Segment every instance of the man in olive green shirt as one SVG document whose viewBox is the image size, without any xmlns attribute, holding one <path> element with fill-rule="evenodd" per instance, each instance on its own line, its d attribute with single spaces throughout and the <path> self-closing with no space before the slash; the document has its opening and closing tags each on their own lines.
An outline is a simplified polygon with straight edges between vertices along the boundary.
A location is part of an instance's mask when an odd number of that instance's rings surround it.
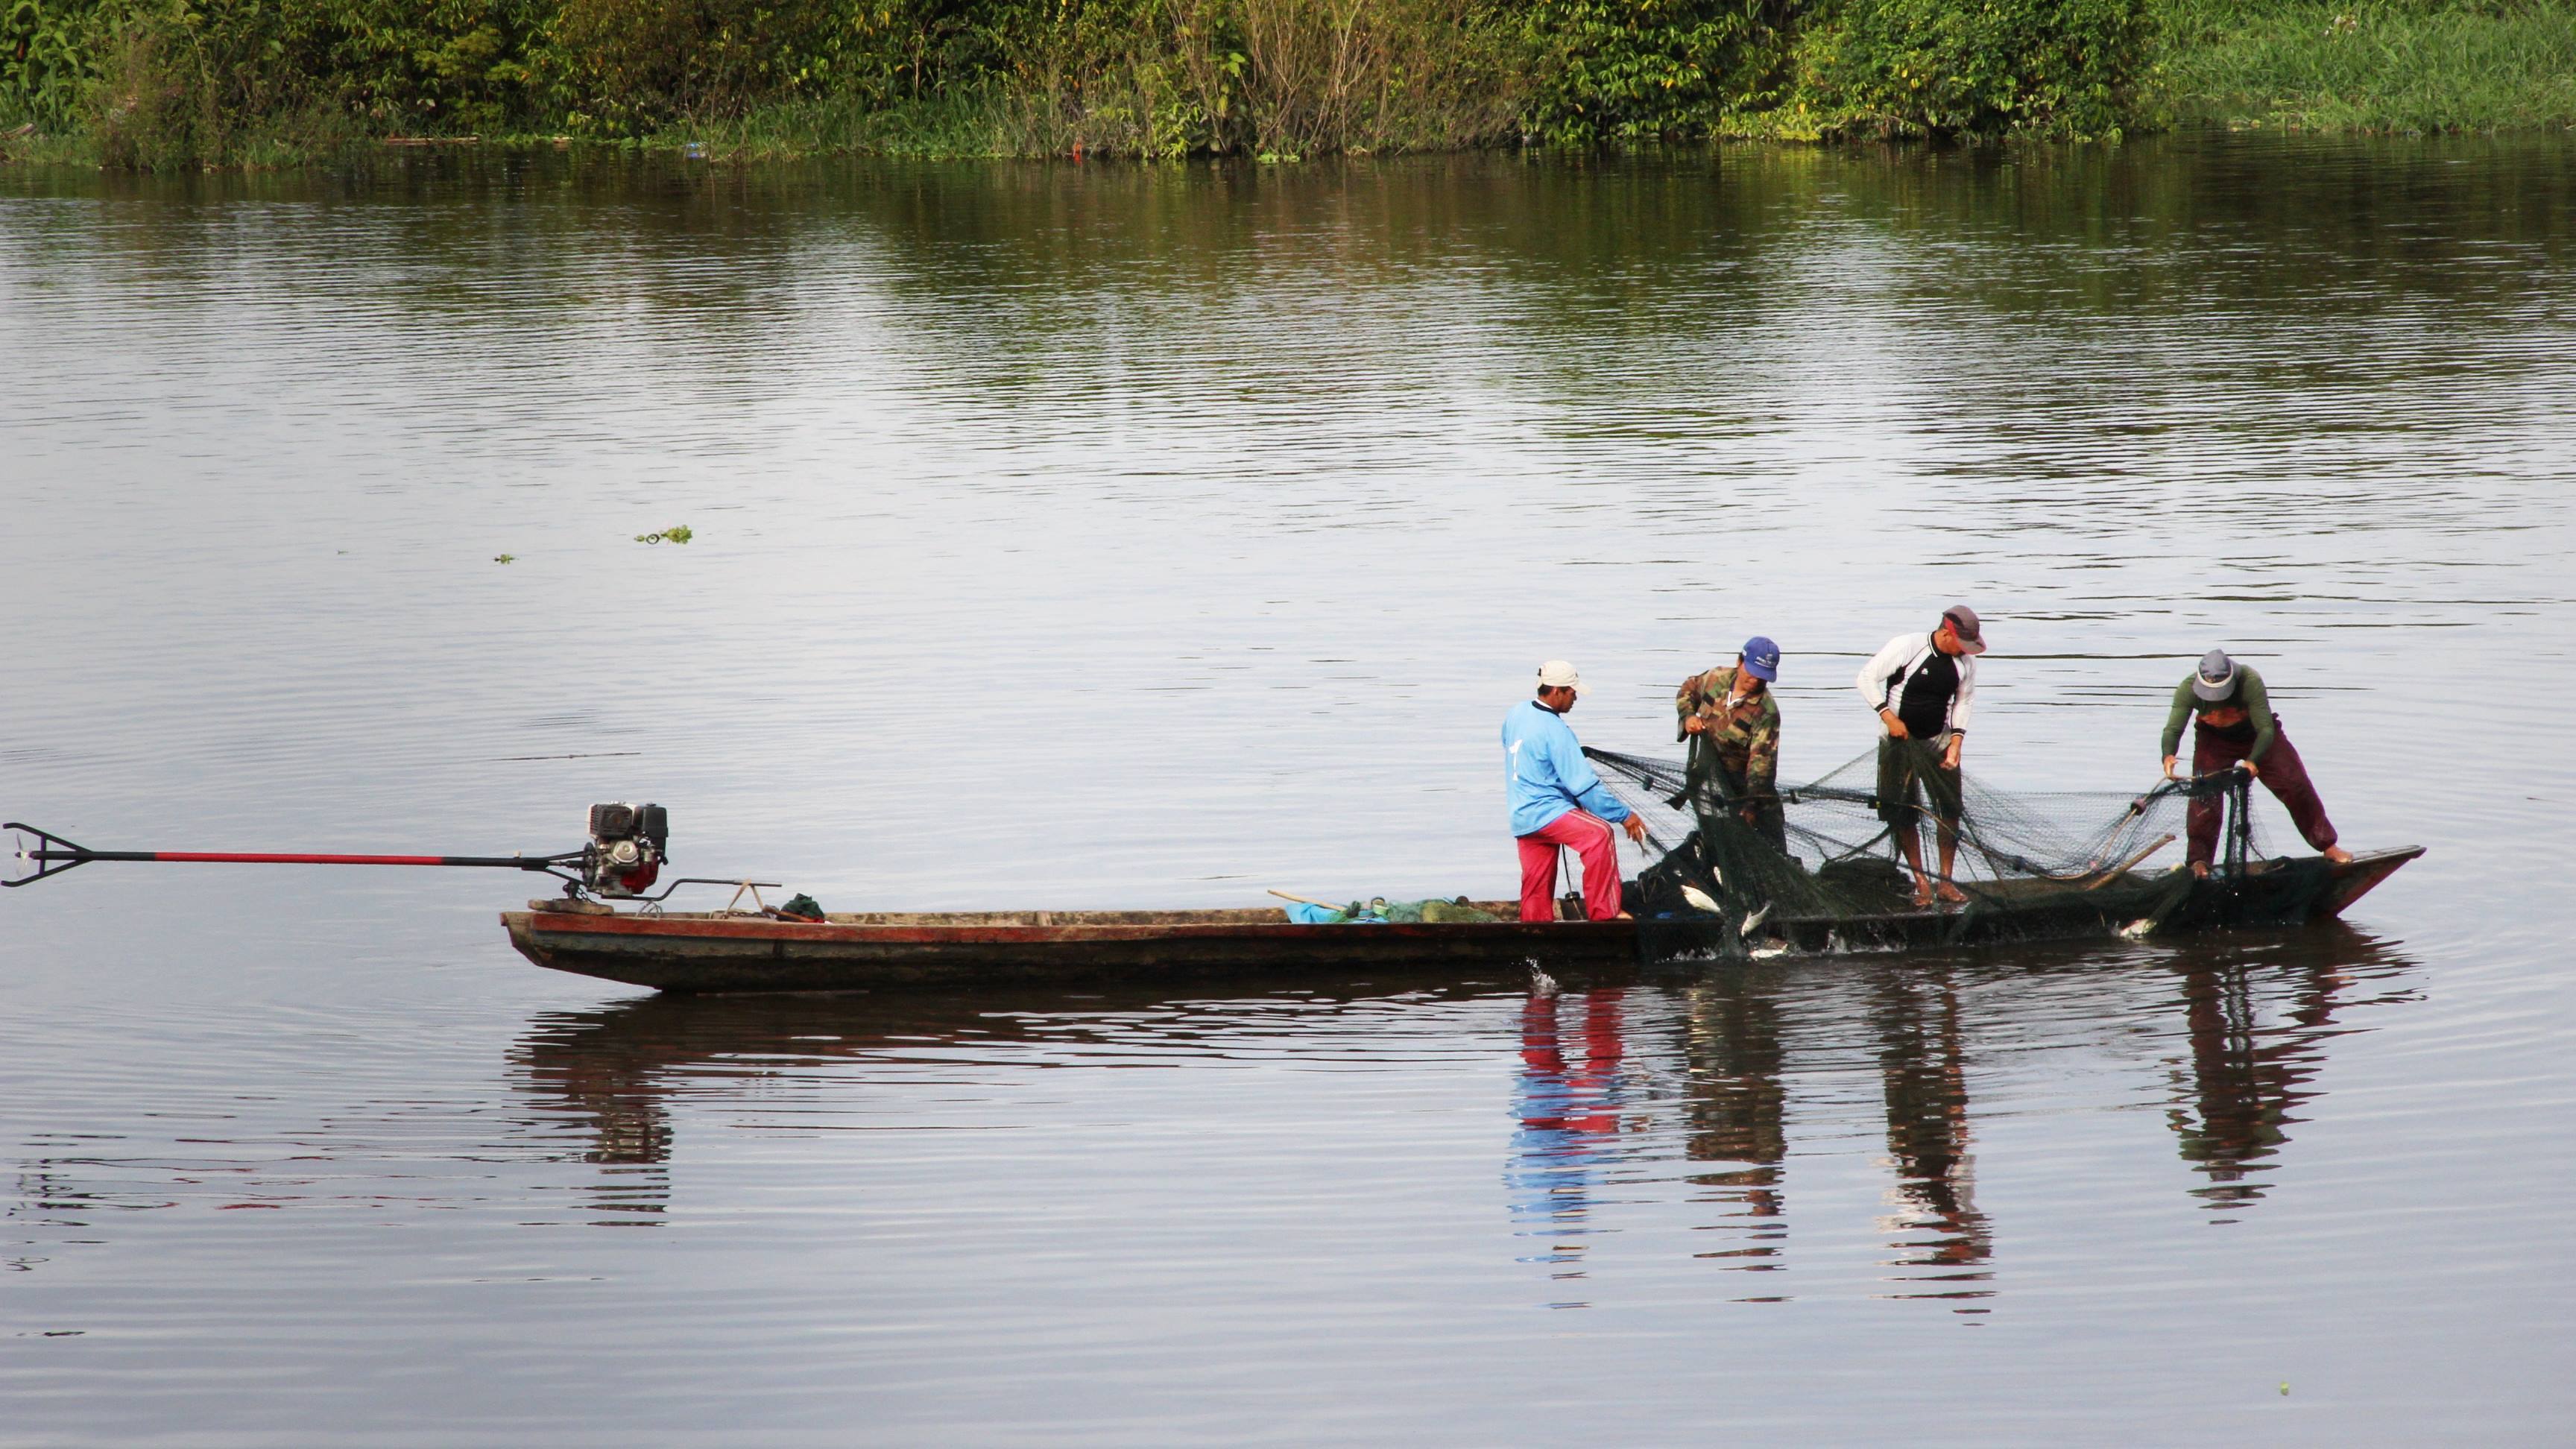
<svg viewBox="0 0 2576 1449">
<path fill-rule="evenodd" d="M 2335 863 L 2349 862 L 2351 855 L 2337 844 L 2338 836 L 2295 748 L 2282 731 L 2260 674 L 2215 648 L 2204 657 L 2195 673 L 2176 687 L 2162 739 L 2163 768 L 2167 778 L 2175 778 L 2181 734 L 2187 720 L 2195 720 L 2192 775 L 2205 776 L 2235 767 L 2255 776 L 2280 800 L 2307 841 Z M 2223 811 L 2217 797 L 2204 795 L 2193 800 L 2187 814 L 2188 862 L 2196 875 L 2206 876 L 2214 856 Z"/>
</svg>

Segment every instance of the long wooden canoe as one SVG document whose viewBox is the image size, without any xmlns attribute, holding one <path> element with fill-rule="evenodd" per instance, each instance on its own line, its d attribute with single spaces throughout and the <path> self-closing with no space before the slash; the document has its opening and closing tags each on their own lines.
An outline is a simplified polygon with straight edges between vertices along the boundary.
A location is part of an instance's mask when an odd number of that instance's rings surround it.
<svg viewBox="0 0 2576 1449">
<path fill-rule="evenodd" d="M 1334 976 L 1401 967 L 1530 963 L 1543 967 L 1613 967 L 1713 954 L 1726 945 L 1723 929 L 1705 918 L 1520 924 L 1509 902 L 1480 903 L 1502 919 L 1488 923 L 1298 925 L 1278 909 L 833 914 L 822 924 L 718 913 L 606 913 L 532 901 L 532 909 L 501 916 L 516 949 L 542 967 L 672 992 L 783 992 L 1198 979 L 1305 972 Z M 2078 897 L 2057 889 L 2018 902 L 2010 889 L 1991 890 L 1967 908 L 1771 922 L 1794 949 L 1897 948 L 2226 927 L 2292 925 L 2336 916 L 2422 850 L 2412 847 L 2363 855 L 2340 867 L 2316 858 L 2280 861 L 2237 881 L 2196 881 L 2179 874 L 2131 875 Z"/>
<path fill-rule="evenodd" d="M 1489 923 L 1297 925 L 1279 909 L 832 914 L 820 925 L 758 917 L 676 913 L 596 915 L 534 910 L 503 915 L 514 945 L 538 965 L 670 991 L 806 991 L 1017 983 L 1201 978 L 1238 971 L 1277 976 L 1284 967 L 1333 972 L 1444 962 L 1489 963 L 1514 959 L 1629 961 L 1637 950 L 1633 922 L 1523 924 L 1507 919 Z M 1517 908 L 1489 902 L 1483 908 L 1502 916 Z"/>
</svg>

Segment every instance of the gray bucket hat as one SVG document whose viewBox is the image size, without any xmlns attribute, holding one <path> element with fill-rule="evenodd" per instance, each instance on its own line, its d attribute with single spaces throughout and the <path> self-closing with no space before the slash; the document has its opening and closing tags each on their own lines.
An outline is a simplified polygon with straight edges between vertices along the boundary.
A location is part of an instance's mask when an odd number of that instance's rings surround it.
<svg viewBox="0 0 2576 1449">
<path fill-rule="evenodd" d="M 2239 667 L 2223 650 L 2214 648 L 2203 657 L 2192 682 L 2195 695 L 2203 701 L 2216 702 L 2225 700 L 2234 692 L 2238 681 Z"/>
</svg>

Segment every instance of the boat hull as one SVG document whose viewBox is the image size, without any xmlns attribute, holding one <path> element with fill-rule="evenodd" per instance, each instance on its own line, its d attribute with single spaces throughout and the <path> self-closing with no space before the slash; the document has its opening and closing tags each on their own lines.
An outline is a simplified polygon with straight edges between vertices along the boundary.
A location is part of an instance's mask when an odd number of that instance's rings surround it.
<svg viewBox="0 0 2576 1449">
<path fill-rule="evenodd" d="M 504 914 L 513 944 L 537 965 L 670 992 L 819 991 L 1195 979 L 1238 973 L 1269 975 L 1308 970 L 1346 977 L 1354 970 L 1447 963 L 1488 966 L 1520 960 L 1573 966 L 1632 963 L 1638 940 L 1633 922 L 1296 925 L 1277 910 L 1147 912 L 1041 912 L 940 916 L 836 916 L 819 925 L 752 917 L 585 915 L 533 911 Z"/>
<path fill-rule="evenodd" d="M 1594 974 L 1722 953 L 1730 946 L 1722 927 L 1706 919 L 1522 924 L 1518 921 L 1297 925 L 1277 910 L 836 915 L 813 925 L 752 916 L 605 914 L 534 908 L 501 916 L 516 949 L 542 967 L 664 991 L 697 993 L 861 991 L 1317 975 L 1343 979 L 1372 970 L 1453 966 L 1467 971 L 1526 965 Z M 2334 917 L 2421 851 L 2411 848 L 2362 856 L 2342 867 L 2317 859 L 2283 861 L 2237 882 L 2197 881 L 2177 873 L 2123 877 L 2096 891 L 1985 895 L 1969 908 L 1772 922 L 1798 951 L 1934 947 L 2232 927 L 2281 926 Z M 1489 912 L 1508 913 L 1510 903 L 1484 903 Z"/>
</svg>

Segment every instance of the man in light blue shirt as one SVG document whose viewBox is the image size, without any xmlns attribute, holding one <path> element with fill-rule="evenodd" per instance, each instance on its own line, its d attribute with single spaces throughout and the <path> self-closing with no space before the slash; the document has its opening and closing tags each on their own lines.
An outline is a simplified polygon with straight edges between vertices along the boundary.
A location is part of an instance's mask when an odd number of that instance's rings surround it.
<svg viewBox="0 0 2576 1449">
<path fill-rule="evenodd" d="M 1621 824 L 1633 841 L 1644 843 L 1645 823 L 1605 788 L 1564 718 L 1583 691 L 1579 676 L 1570 662 L 1552 659 L 1539 667 L 1537 695 L 1508 712 L 1501 730 L 1512 832 L 1517 838 L 1522 869 L 1521 920 L 1529 924 L 1554 920 L 1558 848 L 1573 848 L 1581 861 L 1585 915 L 1595 921 L 1620 918 L 1620 878 L 1613 824 Z"/>
</svg>

